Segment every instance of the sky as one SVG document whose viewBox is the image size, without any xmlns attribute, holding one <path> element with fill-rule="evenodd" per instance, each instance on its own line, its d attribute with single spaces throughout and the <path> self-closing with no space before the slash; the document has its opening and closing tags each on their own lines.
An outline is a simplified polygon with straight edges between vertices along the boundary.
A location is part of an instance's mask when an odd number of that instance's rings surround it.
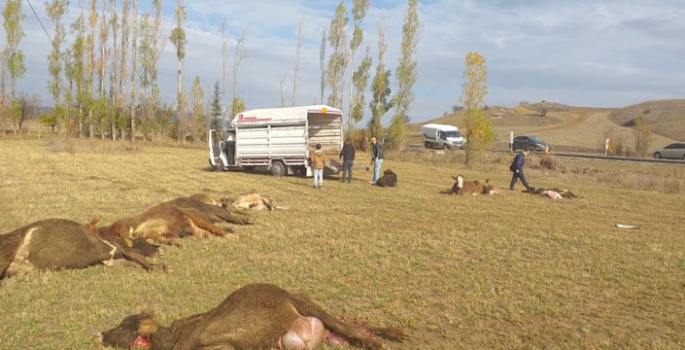
<svg viewBox="0 0 685 350">
<path fill-rule="evenodd" d="M 488 75 L 485 105 L 511 107 L 522 101 L 534 102 L 545 100 L 577 106 L 621 107 L 657 99 L 684 98 L 685 91 L 685 1 L 676 0 L 419 0 L 418 14 L 421 27 L 417 52 L 414 57 L 417 62 L 417 81 L 413 87 L 415 98 L 408 116 L 415 123 L 441 116 L 459 104 L 464 68 L 463 60 L 468 52 L 477 52 L 485 57 Z M 322 33 L 329 28 L 339 0 L 184 0 L 187 10 L 187 54 L 183 64 L 183 87 L 188 92 L 195 77 L 199 76 L 208 98 L 216 81 L 222 82 L 222 20 L 227 20 L 228 52 L 228 85 L 227 98 L 231 96 L 231 73 L 237 39 L 245 32 L 245 56 L 238 68 L 236 90 L 248 109 L 280 107 L 282 94 L 288 107 L 293 103 L 293 75 L 296 58 L 298 26 L 302 25 L 303 41 L 300 54 L 295 105 L 320 104 L 320 79 L 319 56 Z M 354 61 L 359 62 L 365 47 L 369 47 L 373 59 L 372 76 L 377 63 L 378 25 L 384 23 L 388 48 L 383 62 L 393 73 L 391 89 L 398 90 L 394 73 L 399 62 L 404 18 L 407 11 L 407 0 L 370 0 L 371 7 L 363 21 L 364 41 Z M 26 17 L 22 24 L 26 34 L 19 47 L 26 55 L 27 73 L 18 83 L 18 90 L 42 95 L 42 105 L 52 105 L 52 99 L 47 91 L 48 74 L 47 59 L 51 44 L 25 0 L 22 9 Z M 164 102 L 173 104 L 176 96 L 176 57 L 173 45 L 167 41 L 159 63 L 161 93 Z M 45 14 L 45 1 L 29 0 L 51 36 L 55 29 Z M 167 38 L 173 25 L 174 1 L 166 0 L 164 4 L 164 31 Z M 78 2 L 73 0 L 65 22 L 72 22 L 78 14 Z M 150 1 L 142 0 L 141 12 L 150 11 Z M 0 30 L 0 47 L 6 43 L 4 30 Z M 382 120 L 388 125 L 393 112 L 388 112 Z M 347 111 L 348 96 L 344 96 L 342 110 Z M 345 0 L 346 8 L 351 12 L 352 0 Z M 366 108 L 365 119 L 371 114 Z M 371 95 L 367 88 L 367 103 Z M 348 68 L 346 82 L 350 81 Z M 0 0 L 3 9 L 5 0 Z"/>
</svg>

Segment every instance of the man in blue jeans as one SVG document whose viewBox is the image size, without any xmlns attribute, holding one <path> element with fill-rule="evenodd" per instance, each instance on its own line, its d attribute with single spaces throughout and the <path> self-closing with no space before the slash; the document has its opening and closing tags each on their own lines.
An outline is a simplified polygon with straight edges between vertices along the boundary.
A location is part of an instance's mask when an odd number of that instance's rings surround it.
<svg viewBox="0 0 685 350">
<path fill-rule="evenodd" d="M 377 140 L 374 136 L 371 140 L 372 144 L 372 158 L 371 163 L 374 167 L 373 180 L 369 182 L 372 184 L 376 184 L 380 175 L 380 171 L 383 160 L 383 150 L 381 145 L 377 143 Z"/>
<path fill-rule="evenodd" d="M 514 190 L 514 187 L 518 179 L 521 179 L 521 181 L 527 190 L 531 190 L 531 187 L 529 186 L 523 170 L 525 163 L 525 158 L 530 152 L 533 147 L 529 147 L 529 148 L 522 150 L 514 159 L 510 167 L 510 171 L 513 173 L 512 178 L 510 184 L 510 190 Z"/>
<path fill-rule="evenodd" d="M 344 183 L 346 180 L 346 174 L 347 176 L 347 182 L 351 184 L 352 176 L 352 169 L 354 161 L 355 155 L 355 149 L 353 144 L 351 138 L 348 137 L 345 142 L 344 146 L 341 150 L 339 157 L 343 159 L 343 169 L 342 182 Z"/>
</svg>

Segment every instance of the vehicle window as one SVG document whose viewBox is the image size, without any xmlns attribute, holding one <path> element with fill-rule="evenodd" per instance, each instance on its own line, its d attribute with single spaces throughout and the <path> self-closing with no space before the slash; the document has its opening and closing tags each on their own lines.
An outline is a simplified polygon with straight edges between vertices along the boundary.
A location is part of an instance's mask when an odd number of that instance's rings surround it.
<svg viewBox="0 0 685 350">
<path fill-rule="evenodd" d="M 446 131 L 445 134 L 446 137 L 460 137 L 461 135 L 460 131 Z"/>
<path fill-rule="evenodd" d="M 531 136 L 530 139 L 535 142 L 540 143 L 544 143 L 544 141 L 539 137 L 535 136 Z"/>
<path fill-rule="evenodd" d="M 685 144 L 676 144 L 675 148 L 678 149 L 685 149 Z"/>
</svg>

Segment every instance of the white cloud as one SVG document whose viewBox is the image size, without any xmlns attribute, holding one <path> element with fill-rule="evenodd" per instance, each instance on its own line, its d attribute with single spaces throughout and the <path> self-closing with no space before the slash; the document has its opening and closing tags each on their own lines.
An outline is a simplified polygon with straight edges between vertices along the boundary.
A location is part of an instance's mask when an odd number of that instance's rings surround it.
<svg viewBox="0 0 685 350">
<path fill-rule="evenodd" d="M 422 30 L 416 57 L 418 78 L 415 88 L 416 99 L 411 112 L 412 120 L 419 121 L 439 116 L 458 102 L 462 82 L 463 58 L 468 51 L 478 51 L 487 58 L 490 91 L 485 103 L 492 105 L 512 105 L 521 100 L 535 101 L 543 99 L 578 105 L 621 106 L 658 98 L 671 98 L 685 95 L 685 66 L 681 63 L 685 42 L 681 39 L 685 29 L 685 10 L 678 0 L 626 1 L 615 0 L 593 1 L 492 0 L 466 1 L 432 0 L 420 1 L 419 14 Z M 290 104 L 298 22 L 303 22 L 304 40 L 301 53 L 297 103 L 312 103 L 319 100 L 319 47 L 322 31 L 327 30 L 338 1 L 288 0 L 204 0 L 188 1 L 187 54 L 184 64 L 184 87 L 189 89 L 193 78 L 199 74 L 208 95 L 215 80 L 221 80 L 221 20 L 227 17 L 229 40 L 229 73 L 232 68 L 235 39 L 248 27 L 249 33 L 245 45 L 248 55 L 241 64 L 238 75 L 238 94 L 244 98 L 248 108 L 278 106 L 281 98 L 281 79 L 286 76 L 286 103 Z M 392 71 L 397 66 L 406 1 L 373 2 L 364 22 L 365 45 L 370 45 L 375 64 L 377 45 L 377 23 L 384 19 L 388 45 L 385 63 Z M 28 74 L 18 84 L 25 91 L 37 91 L 43 94 L 45 103 L 50 102 L 46 89 L 48 78 L 47 61 L 50 45 L 32 13 L 25 7 L 27 18 L 23 24 L 27 35 L 20 45 L 27 55 Z M 176 63 L 174 47 L 168 42 L 160 61 L 160 83 L 166 103 L 175 101 Z M 165 8 L 167 37 L 173 21 L 173 2 L 167 1 Z M 53 29 L 39 5 L 35 5 L 46 27 Z M 67 21 L 72 21 L 79 12 L 73 7 Z M 4 32 L 0 44 L 4 44 Z"/>
</svg>

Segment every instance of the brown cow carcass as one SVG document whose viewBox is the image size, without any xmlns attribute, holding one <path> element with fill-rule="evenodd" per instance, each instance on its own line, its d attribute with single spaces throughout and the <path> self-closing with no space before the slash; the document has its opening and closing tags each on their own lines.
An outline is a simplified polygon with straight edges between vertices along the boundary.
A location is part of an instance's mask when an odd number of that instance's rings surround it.
<svg viewBox="0 0 685 350">
<path fill-rule="evenodd" d="M 250 210 L 254 211 L 265 210 L 288 209 L 274 204 L 273 200 L 262 195 L 257 193 L 246 193 L 238 196 L 231 202 L 231 206 L 236 209 L 245 211 Z"/>
<path fill-rule="evenodd" d="M 401 329 L 371 326 L 359 323 L 343 321 L 333 317 L 304 294 L 292 293 L 272 284 L 250 284 L 235 291 L 216 307 L 208 312 L 198 314 L 174 321 L 170 327 L 158 326 L 150 314 L 137 314 L 126 317 L 117 327 L 99 334 L 98 341 L 103 345 L 129 349 L 134 344 L 149 344 L 153 350 L 266 349 L 277 347 L 288 349 L 313 349 L 324 339 L 334 344 L 349 344 L 369 349 L 382 349 L 381 337 L 401 342 L 407 338 Z"/>
<path fill-rule="evenodd" d="M 49 219 L 38 221 L 5 234 L 0 235 L 0 278 L 6 277 L 33 270 L 45 270 L 78 269 L 98 264 L 113 265 L 120 259 L 125 259 L 133 262 L 148 270 L 155 268 L 155 264 L 120 240 L 116 239 L 108 240 L 100 237 L 88 228 L 93 227 L 99 218 L 95 218 L 88 226 L 71 220 L 63 219 Z"/>
<path fill-rule="evenodd" d="M 130 244 L 133 239 L 138 238 L 156 241 L 160 243 L 178 245 L 182 237 L 191 236 L 204 238 L 212 235 L 237 238 L 229 229 L 224 229 L 214 225 L 205 214 L 191 208 L 180 208 L 169 205 L 159 205 L 151 208 L 140 215 L 121 219 L 106 227 L 98 229 L 98 233 L 104 237 L 115 236 L 123 238 Z"/>
</svg>

